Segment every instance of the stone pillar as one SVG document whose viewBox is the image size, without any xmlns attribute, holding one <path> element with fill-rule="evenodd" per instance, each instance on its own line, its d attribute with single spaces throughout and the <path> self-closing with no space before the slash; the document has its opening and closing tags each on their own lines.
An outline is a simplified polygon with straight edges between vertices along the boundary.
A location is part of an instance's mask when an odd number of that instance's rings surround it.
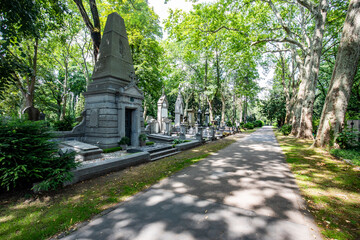
<svg viewBox="0 0 360 240">
<path fill-rule="evenodd" d="M 181 125 L 180 123 L 180 138 L 181 140 L 185 140 L 186 138 L 186 134 L 185 136 L 186 132 L 186 125 L 182 123 Z"/>
<path fill-rule="evenodd" d="M 198 141 L 203 142 L 203 127 L 199 126 L 198 127 L 198 132 L 196 134 L 196 140 L 200 140 Z"/>
</svg>

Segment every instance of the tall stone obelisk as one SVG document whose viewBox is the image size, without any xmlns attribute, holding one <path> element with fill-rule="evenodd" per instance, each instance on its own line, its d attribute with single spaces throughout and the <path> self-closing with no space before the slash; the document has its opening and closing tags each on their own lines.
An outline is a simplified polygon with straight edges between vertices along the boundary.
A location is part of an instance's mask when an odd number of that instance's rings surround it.
<svg viewBox="0 0 360 240">
<path fill-rule="evenodd" d="M 124 21 L 118 13 L 112 13 L 108 17 L 100 46 L 99 58 L 95 65 L 94 71 L 92 77 L 93 81 L 89 84 L 87 92 L 84 93 L 85 99 L 86 121 L 85 134 L 84 141 L 89 143 L 98 145 L 102 148 L 108 148 L 117 146 L 120 139 L 125 136 L 131 138 L 131 145 L 137 146 L 139 142 L 138 137 L 141 132 L 141 127 L 143 126 L 142 111 L 142 107 L 143 93 L 137 88 L 134 68 L 126 31 Z"/>
</svg>

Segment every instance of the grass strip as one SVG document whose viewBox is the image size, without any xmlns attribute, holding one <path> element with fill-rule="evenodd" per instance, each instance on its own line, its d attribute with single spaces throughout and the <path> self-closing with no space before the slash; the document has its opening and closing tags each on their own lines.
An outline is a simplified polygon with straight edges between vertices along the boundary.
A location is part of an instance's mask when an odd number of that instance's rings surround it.
<svg viewBox="0 0 360 240">
<path fill-rule="evenodd" d="M 303 140 L 288 136 L 284 136 L 276 132 L 277 139 L 280 144 L 292 171 L 294 173 L 296 180 L 301 192 L 305 199 L 309 208 L 322 232 L 325 239 L 360 239 L 360 173 L 359 169 L 344 162 L 336 159 L 323 149 L 314 148 L 310 148 L 312 141 L 307 140 Z"/>
<path fill-rule="evenodd" d="M 209 155 L 232 144 L 235 140 L 230 137 L 206 144 L 157 161 L 144 164 L 113 173 L 94 179 L 82 182 L 51 193 L 47 193 L 42 195 L 32 196 L 27 199 L 23 197 L 1 197 L 0 202 L 0 239 L 6 239 L 11 240 L 20 239 L 24 240 L 29 239 L 46 239 L 58 233 L 70 230 L 77 223 L 87 220 L 106 209 L 114 206 L 132 195 L 149 187 L 160 180 L 190 165 L 203 159 Z"/>
</svg>

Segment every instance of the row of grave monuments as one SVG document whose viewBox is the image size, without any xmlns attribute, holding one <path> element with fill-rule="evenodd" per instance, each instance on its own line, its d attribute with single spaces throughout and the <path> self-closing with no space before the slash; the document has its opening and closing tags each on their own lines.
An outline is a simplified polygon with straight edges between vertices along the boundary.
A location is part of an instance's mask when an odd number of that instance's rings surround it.
<svg viewBox="0 0 360 240">
<path fill-rule="evenodd" d="M 241 124 L 237 123 L 237 127 L 232 128 L 228 128 L 224 125 L 217 129 L 213 127 L 205 127 L 201 126 L 201 114 L 198 114 L 197 123 L 195 120 L 195 113 L 193 109 L 187 109 L 187 116 L 184 116 L 184 106 L 182 96 L 179 88 L 179 92 L 175 104 L 175 114 L 174 125 L 168 117 L 168 110 L 169 104 L 163 89 L 163 91 L 161 96 L 157 103 L 157 120 L 150 116 L 147 117 L 147 121 L 148 125 L 146 126 L 145 131 L 148 134 L 161 134 L 170 136 L 173 134 L 180 136 L 180 139 L 185 139 L 187 134 L 188 137 L 193 137 L 201 139 L 204 137 L 210 139 L 215 139 L 216 133 L 222 136 L 224 131 L 234 132 L 239 130 L 240 125 Z M 217 121 L 213 121 L 212 125 L 221 125 Z M 209 119 L 206 119 L 205 122 L 209 124 Z"/>
</svg>

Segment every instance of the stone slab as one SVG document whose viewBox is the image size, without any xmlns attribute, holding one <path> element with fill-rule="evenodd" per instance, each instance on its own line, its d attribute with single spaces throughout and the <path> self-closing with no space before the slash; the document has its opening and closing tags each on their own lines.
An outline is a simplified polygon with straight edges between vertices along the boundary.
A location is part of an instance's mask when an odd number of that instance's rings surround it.
<svg viewBox="0 0 360 240">
<path fill-rule="evenodd" d="M 196 147 L 200 145 L 201 145 L 200 141 L 196 140 L 192 140 L 191 142 L 187 142 L 178 144 L 175 145 L 175 148 L 179 151 L 181 151 Z"/>
<path fill-rule="evenodd" d="M 77 141 L 64 141 L 59 144 L 63 146 L 67 149 L 73 149 L 76 153 L 75 159 L 79 161 L 85 161 L 103 157 L 102 156 L 101 153 L 102 155 L 103 150 L 98 147 L 94 145 L 89 144 Z"/>
<path fill-rule="evenodd" d="M 121 170 L 131 166 L 140 164 L 146 162 L 150 160 L 150 154 L 146 152 L 140 152 L 113 159 L 107 159 L 103 161 L 100 161 L 92 163 L 86 163 L 76 169 L 72 171 L 74 175 L 73 180 L 65 185 L 73 184 L 77 182 L 89 179 L 106 174 L 110 172 Z"/>
</svg>

